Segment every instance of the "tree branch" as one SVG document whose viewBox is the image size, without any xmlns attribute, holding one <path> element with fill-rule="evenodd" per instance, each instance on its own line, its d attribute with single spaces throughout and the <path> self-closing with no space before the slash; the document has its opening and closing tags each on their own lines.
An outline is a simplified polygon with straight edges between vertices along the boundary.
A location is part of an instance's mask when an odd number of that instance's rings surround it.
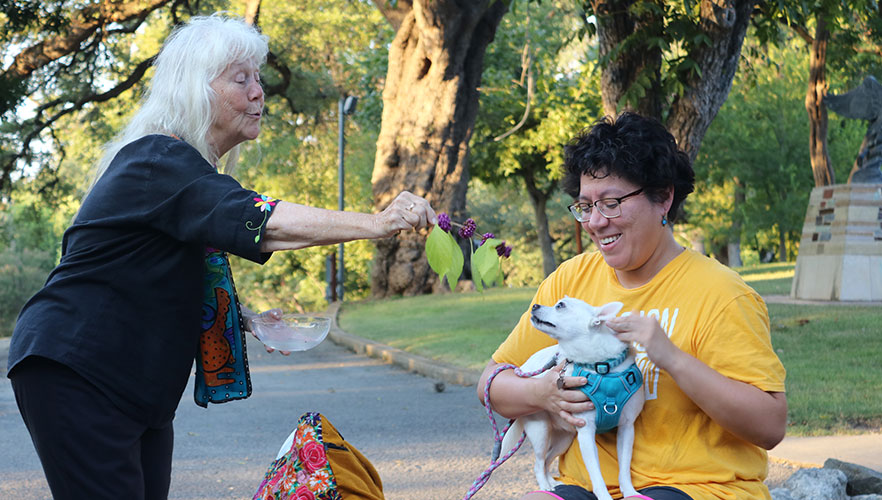
<svg viewBox="0 0 882 500">
<path fill-rule="evenodd" d="M 18 54 L 6 71 L 0 74 L 0 78 L 12 80 L 20 80 L 28 78 L 34 71 L 62 57 L 78 50 L 82 42 L 87 39 L 100 28 L 111 23 L 122 23 L 140 17 L 144 17 L 151 12 L 169 3 L 174 0 L 133 0 L 121 3 L 107 0 L 103 0 L 98 4 L 90 4 L 73 14 L 68 33 L 53 36 L 25 49 Z"/>
<path fill-rule="evenodd" d="M 398 0 L 396 3 L 389 0 L 372 0 L 376 7 L 392 26 L 395 31 L 397 32 L 407 14 L 411 12 L 413 8 L 413 0 Z"/>
<path fill-rule="evenodd" d="M 22 146 L 18 153 L 4 155 L 0 169 L 0 186 L 6 186 L 17 161 L 30 153 L 30 143 L 34 140 L 47 128 L 51 129 L 52 125 L 63 116 L 83 108 L 87 104 L 93 102 L 104 102 L 117 97 L 140 81 L 158 54 L 139 63 L 125 80 L 106 92 L 87 94 L 72 102 L 64 99 L 58 99 L 38 107 L 36 117 L 30 122 L 34 127 L 22 140 Z M 43 112 L 54 107 L 62 106 L 68 103 L 72 105 L 60 110 L 44 121 L 40 117 Z"/>
</svg>

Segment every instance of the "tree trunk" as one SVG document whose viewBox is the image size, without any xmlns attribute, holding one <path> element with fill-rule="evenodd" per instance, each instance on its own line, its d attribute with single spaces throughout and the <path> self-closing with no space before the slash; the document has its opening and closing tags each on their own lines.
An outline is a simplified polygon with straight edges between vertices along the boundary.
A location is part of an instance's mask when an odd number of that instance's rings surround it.
<svg viewBox="0 0 882 500">
<path fill-rule="evenodd" d="M 743 262 L 741 258 L 741 249 L 740 245 L 741 233 L 743 223 L 740 208 L 745 201 L 745 192 L 744 187 L 736 177 L 734 180 L 735 187 L 732 220 L 727 247 L 728 265 L 733 268 L 742 266 Z"/>
<path fill-rule="evenodd" d="M 779 262 L 788 262 L 787 247 L 787 241 L 786 232 L 783 227 L 779 223 Z"/>
<path fill-rule="evenodd" d="M 816 32 L 811 46 L 809 83 L 805 100 L 805 106 L 809 117 L 810 127 L 810 159 L 816 187 L 831 185 L 835 183 L 834 175 L 827 148 L 827 131 L 828 121 L 826 107 L 823 102 L 823 98 L 826 93 L 827 87 L 825 70 L 827 41 L 829 36 L 824 16 L 820 13 L 817 17 Z"/>
<path fill-rule="evenodd" d="M 468 146 L 478 107 L 478 92 L 485 51 L 508 7 L 506 2 L 488 0 L 464 2 L 416 0 L 411 4 L 402 0 L 393 4 L 375 0 L 378 7 L 397 30 L 389 51 L 389 62 L 383 98 L 384 106 L 372 179 L 374 210 L 383 210 L 402 189 L 426 197 L 438 212 L 447 212 L 453 220 L 461 222 L 465 211 L 465 197 L 469 176 L 467 160 Z M 412 295 L 430 292 L 437 281 L 425 258 L 425 235 L 410 231 L 394 238 L 378 240 L 372 274 L 372 294 L 377 298 L 393 295 Z"/>
<path fill-rule="evenodd" d="M 629 10 L 635 0 L 592 0 L 592 6 L 597 22 L 598 47 L 600 59 L 605 62 L 601 75 L 601 83 L 603 111 L 605 115 L 616 116 L 620 107 L 632 110 L 644 115 L 660 119 L 662 112 L 662 94 L 660 86 L 660 76 L 662 57 L 661 50 L 657 47 L 640 50 L 621 51 L 617 55 L 613 55 L 637 30 L 652 30 L 654 25 L 662 30 L 663 23 L 660 17 L 647 10 L 643 16 L 638 18 L 632 16 Z M 644 93 L 642 99 L 635 95 L 632 103 L 626 96 L 641 75 L 648 75 L 652 89 Z"/>
<path fill-rule="evenodd" d="M 694 160 L 707 129 L 727 97 L 738 66 L 741 49 L 752 11 L 753 3 L 747 0 L 702 0 L 699 5 L 700 15 L 699 27 L 710 43 L 692 43 L 687 57 L 696 62 L 697 70 L 680 77 L 685 89 L 682 95 L 673 97 L 665 122 L 667 127 L 683 150 Z M 597 29 L 601 61 L 617 49 L 621 52 L 606 62 L 602 72 L 601 85 L 604 114 L 615 116 L 620 109 L 630 109 L 643 115 L 663 119 L 666 96 L 661 87 L 661 50 L 655 45 L 645 45 L 622 50 L 627 39 L 639 30 L 646 39 L 665 29 L 662 15 L 646 13 L 639 18 L 633 17 L 628 9 L 634 0 L 593 0 L 592 5 L 597 18 Z M 635 92 L 634 85 L 645 87 L 639 92 Z M 650 88 L 645 88 L 647 76 Z"/>
<path fill-rule="evenodd" d="M 859 155 L 854 161 L 851 169 L 848 176 L 847 180 L 847 184 L 851 184 L 854 174 L 860 169 L 861 165 L 859 161 Z M 863 152 L 867 147 L 868 139 L 866 133 L 858 150 L 859 152 Z"/>
<path fill-rule="evenodd" d="M 554 256 L 552 239 L 550 235 L 547 213 L 547 202 L 555 188 L 554 186 L 544 190 L 537 186 L 532 170 L 528 170 L 523 176 L 529 197 L 533 208 L 536 225 L 537 235 L 541 250 L 543 266 L 543 276 L 546 277 L 552 273 L 557 267 L 556 261 Z M 538 168 L 544 168 L 543 165 Z"/>
<path fill-rule="evenodd" d="M 674 99 L 665 125 L 674 136 L 678 144 L 694 162 L 705 133 L 728 96 L 737 69 L 743 42 L 754 4 L 747 0 L 712 0 L 703 0 L 700 4 L 701 26 L 703 32 L 710 40 L 710 44 L 699 44 L 689 55 L 697 64 L 701 74 L 693 73 L 686 79 L 685 91 L 683 95 Z"/>
</svg>

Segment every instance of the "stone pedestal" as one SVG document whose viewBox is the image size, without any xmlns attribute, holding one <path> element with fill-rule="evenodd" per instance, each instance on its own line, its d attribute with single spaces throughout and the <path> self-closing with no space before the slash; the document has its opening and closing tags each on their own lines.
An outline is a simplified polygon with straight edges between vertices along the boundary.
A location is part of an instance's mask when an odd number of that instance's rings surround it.
<svg viewBox="0 0 882 500">
<path fill-rule="evenodd" d="M 882 300 L 882 184 L 840 184 L 814 188 L 811 194 L 803 229 L 791 292 L 793 298 L 814 300 L 867 301 Z"/>
</svg>

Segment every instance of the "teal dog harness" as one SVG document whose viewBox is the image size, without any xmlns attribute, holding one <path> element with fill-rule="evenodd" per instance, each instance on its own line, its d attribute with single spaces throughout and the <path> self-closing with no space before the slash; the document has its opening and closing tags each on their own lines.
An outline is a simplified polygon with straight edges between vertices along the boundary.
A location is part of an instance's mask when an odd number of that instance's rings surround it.
<svg viewBox="0 0 882 500">
<path fill-rule="evenodd" d="M 622 363 L 627 357 L 628 352 L 626 348 L 617 358 L 612 358 L 605 361 L 591 364 L 583 364 L 575 363 L 571 376 L 578 377 L 584 377 L 588 380 L 587 384 L 579 388 L 583 392 L 590 398 L 596 409 L 595 413 L 596 433 L 603 433 L 617 427 L 622 409 L 631 397 L 642 388 L 643 378 L 641 372 L 634 363 L 626 370 L 610 374 L 610 370 Z"/>
</svg>

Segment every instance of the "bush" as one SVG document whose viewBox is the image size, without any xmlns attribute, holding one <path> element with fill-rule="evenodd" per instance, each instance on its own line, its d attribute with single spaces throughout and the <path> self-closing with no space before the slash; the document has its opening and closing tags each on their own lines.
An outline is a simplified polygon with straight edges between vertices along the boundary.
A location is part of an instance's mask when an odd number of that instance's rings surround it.
<svg viewBox="0 0 882 500">
<path fill-rule="evenodd" d="M 54 256 L 46 251 L 24 249 L 20 251 L 13 245 L 0 251 L 0 337 L 6 337 L 11 335 L 19 312 L 29 298 L 41 288 L 54 265 Z"/>
</svg>

